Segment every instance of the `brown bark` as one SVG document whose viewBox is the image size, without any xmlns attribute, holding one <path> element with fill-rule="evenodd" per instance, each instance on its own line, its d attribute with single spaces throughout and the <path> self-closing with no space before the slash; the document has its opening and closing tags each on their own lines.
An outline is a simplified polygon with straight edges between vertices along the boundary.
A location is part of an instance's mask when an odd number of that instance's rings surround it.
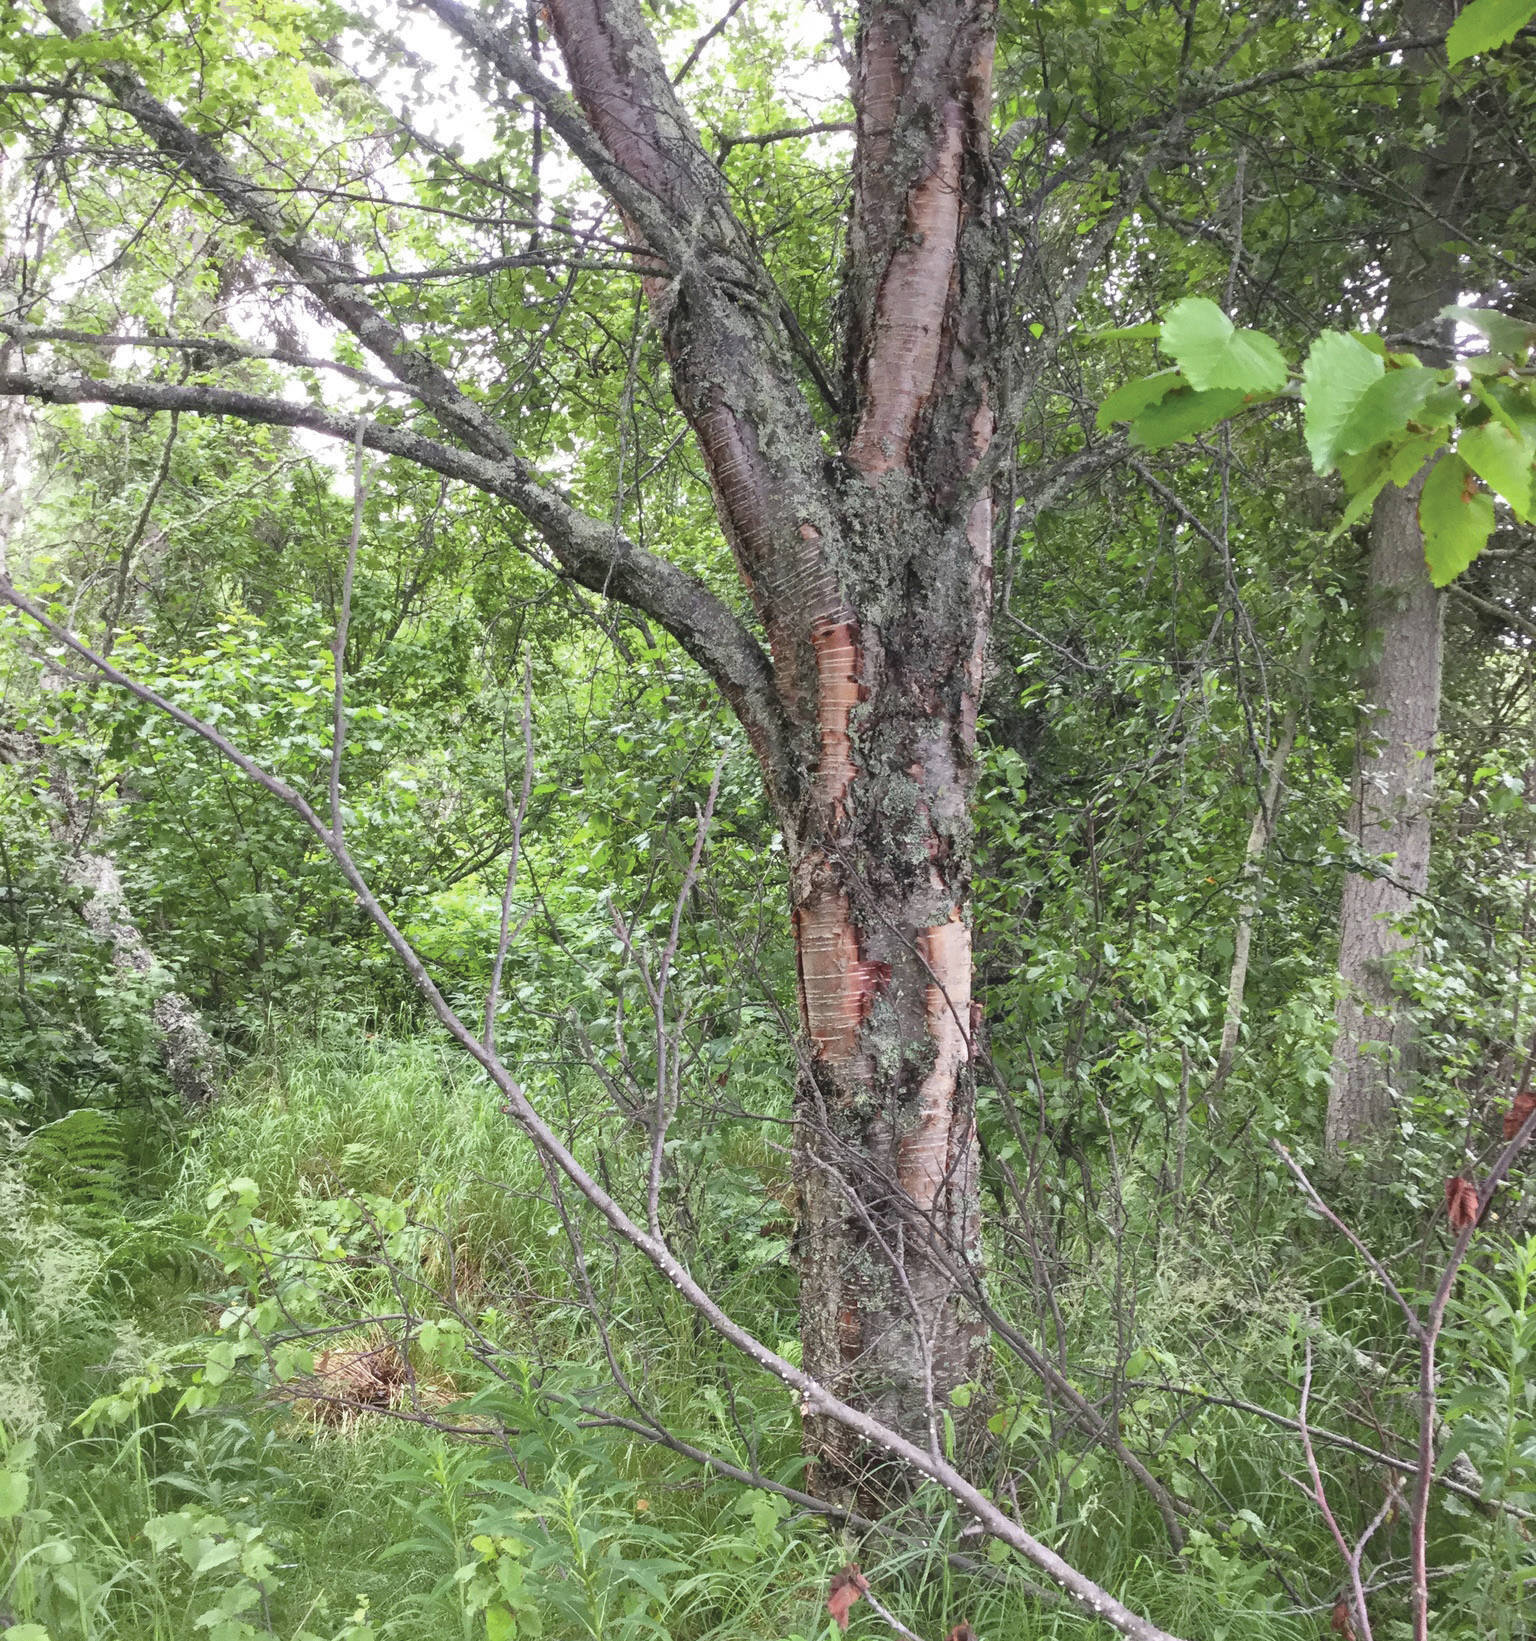
<svg viewBox="0 0 1536 1641">
<path fill-rule="evenodd" d="M 1348 828 L 1369 869 L 1350 873 L 1344 885 L 1340 919 L 1340 993 L 1326 1124 L 1326 1143 L 1337 1147 L 1381 1134 L 1392 1126 L 1395 1094 L 1411 1070 L 1412 1024 L 1402 1011 L 1395 973 L 1413 954 L 1404 926 L 1429 883 L 1435 751 L 1440 697 L 1443 597 L 1429 580 L 1417 510 L 1423 473 L 1405 487 L 1387 486 L 1374 505 L 1365 593 L 1368 654 Z M 1430 109 L 1445 134 L 1432 152 L 1400 154 L 1398 170 L 1411 198 L 1423 202 L 1394 239 L 1385 259 L 1390 281 L 1385 325 L 1389 335 L 1409 334 L 1421 355 L 1434 356 L 1448 339 L 1437 314 L 1459 296 L 1457 255 L 1447 243 L 1467 169 L 1467 127 L 1449 92 L 1428 90 Z M 1447 0 L 1410 0 L 1404 20 L 1416 35 L 1447 27 L 1454 10 Z M 1411 54 L 1427 88 L 1433 88 L 1431 59 L 1423 52 Z"/>
<path fill-rule="evenodd" d="M 315 242 L 275 195 L 249 183 L 122 65 L 104 61 L 97 71 L 160 152 L 249 228 L 431 413 L 459 449 L 373 425 L 362 436 L 375 449 L 409 442 L 416 458 L 512 501 L 575 578 L 658 616 L 709 668 L 748 728 L 788 844 L 804 1035 L 799 1115 L 805 1364 L 830 1386 L 935 1449 L 950 1391 L 980 1372 L 982 1327 L 960 1299 L 955 1267 L 974 1257 L 979 1209 L 970 1074 L 971 795 L 976 718 L 990 594 L 991 500 L 968 490 L 994 429 L 988 282 L 994 270 L 988 132 L 993 0 L 870 0 L 860 22 L 843 455 L 822 432 L 801 389 L 781 298 L 676 96 L 637 0 L 551 0 L 545 11 L 564 57 L 571 92 L 550 80 L 515 38 L 457 0 L 425 3 L 471 50 L 519 86 L 622 210 L 629 233 L 655 260 L 645 284 L 678 401 L 699 442 L 724 528 L 769 651 L 706 588 L 582 514 L 530 472 L 497 422 L 359 291 L 334 249 Z M 292 420 L 294 411 L 208 389 L 117 383 L 113 401 Z M 845 1480 L 864 1458 L 830 1424 L 807 1433 Z M 7 385 L 57 400 L 85 396 L 85 384 L 22 373 Z M 51 17 L 72 38 L 88 28 L 73 0 L 44 0 Z"/>
<path fill-rule="evenodd" d="M 618 197 L 632 235 L 648 234 L 635 199 L 663 222 L 647 294 L 670 360 L 675 393 L 700 442 L 725 531 L 767 636 L 792 754 L 764 772 L 789 845 L 803 1043 L 798 1145 L 804 1367 L 822 1383 L 925 1445 L 940 1441 L 951 1391 L 981 1374 L 983 1326 L 961 1300 L 955 1268 L 976 1258 L 979 1213 L 971 1082 L 970 803 L 977 703 L 990 593 L 990 501 L 963 502 L 966 479 L 992 436 L 991 388 L 986 380 L 987 118 L 993 17 L 981 0 L 866 6 L 859 41 L 860 106 L 849 288 L 853 320 L 846 363 L 852 409 L 844 459 L 828 448 L 796 383 L 791 355 L 744 232 L 676 97 L 634 0 L 552 0 L 549 12 L 577 101 L 604 153 L 629 179 Z M 827 1482 L 849 1484 L 867 1460 L 841 1426 L 821 1420 L 807 1434 Z M 725 261 L 746 271 L 739 285 L 712 279 L 707 270 Z"/>
</svg>

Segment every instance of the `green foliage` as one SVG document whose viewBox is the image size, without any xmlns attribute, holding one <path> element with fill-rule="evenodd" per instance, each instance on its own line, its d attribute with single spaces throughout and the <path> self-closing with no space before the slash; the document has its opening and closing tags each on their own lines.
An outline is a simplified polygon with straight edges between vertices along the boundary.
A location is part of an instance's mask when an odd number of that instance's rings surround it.
<svg viewBox="0 0 1536 1641">
<path fill-rule="evenodd" d="M 1526 365 L 1536 339 L 1536 327 L 1491 310 L 1450 307 L 1441 317 L 1477 328 L 1490 346 L 1463 371 L 1425 366 L 1412 354 L 1390 352 L 1383 338 L 1325 331 L 1312 342 L 1293 393 L 1303 404 L 1306 443 L 1317 474 L 1341 473 L 1349 498 L 1339 530 L 1359 521 L 1388 483 L 1406 487 L 1428 462 L 1418 510 L 1431 580 L 1446 587 L 1478 557 L 1494 530 L 1496 497 L 1522 522 L 1529 518 L 1536 461 L 1536 405 Z M 1132 444 L 1156 451 L 1209 430 L 1239 409 L 1283 390 L 1288 373 L 1278 342 L 1260 331 L 1239 331 L 1213 302 L 1188 297 L 1171 308 L 1159 331 L 1160 346 L 1178 362 L 1178 374 L 1163 372 L 1122 384 L 1099 406 L 1099 426 L 1129 421 Z"/>
<path fill-rule="evenodd" d="M 1448 62 L 1453 66 L 1479 53 L 1489 51 L 1506 44 L 1536 15 L 1536 5 L 1529 0 L 1472 0 L 1456 18 L 1447 35 L 1446 46 Z"/>
<path fill-rule="evenodd" d="M 1289 371 L 1276 341 L 1259 331 L 1237 329 L 1216 304 L 1205 298 L 1189 297 L 1171 307 L 1160 332 L 1160 347 L 1173 358 L 1188 384 L 1199 392 L 1227 390 L 1250 396 L 1272 393 L 1284 386 Z"/>
<path fill-rule="evenodd" d="M 1415 1292 L 1446 1179 L 1497 1126 L 1536 1010 L 1529 918 L 1531 674 L 1521 550 L 1478 551 L 1530 515 L 1532 328 L 1507 280 L 1529 261 L 1518 146 L 1467 171 L 1500 179 L 1458 225 L 1463 284 L 1493 306 L 1448 310 L 1487 346 L 1448 371 L 1355 328 L 1380 313 L 1383 253 L 1403 232 L 1379 201 L 1383 143 L 1433 147 L 1442 111 L 1390 61 L 1351 55 L 1393 11 L 1331 4 L 1281 8 L 1053 3 L 1004 9 L 996 78 L 1004 192 L 994 320 L 1039 380 L 1004 468 L 996 624 L 979 753 L 977 930 L 985 1270 L 1002 1318 L 1053 1361 L 1192 1514 L 1183 1558 L 1145 1495 L 1052 1388 L 1001 1348 L 983 1402 L 989 1488 L 1056 1549 L 1180 1633 L 1220 1641 L 1314 1638 L 1339 1587 L 1335 1544 L 1301 1491 L 1294 1434 L 1230 1403 L 1293 1415 L 1310 1340 L 1315 1419 L 1367 1445 L 1412 1449 L 1416 1365 L 1347 1248 L 1302 1210 L 1266 1141 L 1283 1136 Z M 643 1416 L 768 1484 L 808 1485 L 796 1408 L 550 1186 L 481 1079 L 433 1033 L 315 843 L 182 733 L 108 692 L 51 673 L 5 628 L 6 699 L 76 770 L 165 972 L 124 977 L 84 929 L 45 775 L 0 770 L 0 1116 L 16 1130 L 0 1176 L 0 1544 L 16 1641 L 672 1636 L 684 1641 L 824 1636 L 827 1575 L 853 1557 L 912 1631 L 1080 1639 L 1086 1622 L 1033 1598 L 1016 1557 L 973 1542 L 948 1500 L 926 1489 L 861 1542 L 640 1438 Z M 397 462 L 371 459 L 347 655 L 346 827 L 368 876 L 454 1001 L 478 1019 L 496 943 L 527 665 L 537 748 L 497 1038 L 541 1109 L 619 1199 L 644 1212 L 647 1117 L 611 1092 L 655 1080 L 656 1026 L 613 914 L 651 948 L 666 935 L 710 773 L 725 758 L 705 876 L 686 899 L 675 966 L 684 1095 L 662 1160 L 662 1227 L 725 1307 L 795 1358 L 794 977 L 784 861 L 746 743 L 674 644 L 543 569 L 523 522 Z M 630 270 L 512 100 L 486 101 L 448 53 L 405 51 L 381 14 L 242 3 L 144 15 L 112 2 L 109 39 L 70 43 L 9 13 L 0 46 L 17 86 L 119 53 L 363 266 L 391 313 L 581 501 L 746 607 Z M 17 573 L 138 676 L 210 719 L 312 798 L 329 780 L 331 644 L 351 501 L 340 467 L 274 428 L 52 410 L 40 424 Z M 1433 460 L 1421 506 L 1432 567 L 1496 613 L 1452 603 L 1437 873 L 1400 986 L 1422 1053 L 1388 1158 L 1329 1164 L 1319 1145 L 1335 999 L 1333 935 L 1357 698 L 1359 554 L 1338 532 Z M 284 336 L 250 237 L 145 160 L 118 111 L 85 100 L 6 98 L 0 132 L 67 206 L 28 250 L 28 295 L 80 330 Z M 838 345 L 847 133 L 735 143 L 850 110 L 802 80 L 803 9 L 735 12 L 685 81 L 747 229 L 822 359 Z M 1518 1182 L 1477 1248 L 1444 1345 L 1448 1462 L 1464 1455 L 1490 1497 L 1531 1507 L 1530 1265 Z M 1436 1495 L 1437 1634 L 1521 1636 L 1530 1552 L 1517 1520 Z M 226 1097 L 196 1124 L 169 1108 L 148 1006 L 174 977 L 233 1050 Z M 326 371 L 178 356 L 140 361 L 145 377 L 336 401 Z M 1522 44 L 1457 80 L 1484 142 L 1527 127 Z M 1094 402 L 1100 433 L 1124 422 L 1156 492 L 1116 471 L 1079 497 L 1031 486 L 1083 456 Z M 383 99 L 487 115 L 420 144 L 341 62 L 356 48 L 386 64 Z M 1075 349 L 1060 302 L 1072 249 L 1102 228 L 1107 247 L 1077 306 L 1115 356 Z M 1380 1466 L 1325 1447 L 1330 1496 L 1356 1531 L 1382 1500 Z M 1240 920 L 1250 911 L 1253 958 L 1237 1057 L 1223 1082 L 1215 1064 Z M 1299 723 L 1269 850 L 1246 855 L 1281 722 Z M 1521 8 L 1474 0 L 1452 30 L 1453 54 L 1510 40 Z M 1118 149 L 1178 117 L 1182 158 L 1130 186 Z M 716 15 L 651 7 L 676 67 Z M 53 365 L 99 374 L 102 349 L 56 342 Z M 416 277 L 454 259 L 522 261 L 469 278 Z M 1379 1540 L 1386 1577 L 1407 1549 L 1399 1520 Z M 1388 1580 L 1377 1634 L 1404 1623 Z M 1036 210 L 1039 175 L 1073 178 Z M 346 339 L 331 362 L 373 368 Z"/>
<path fill-rule="evenodd" d="M 1423 486 L 1418 512 L 1424 539 L 1424 552 L 1433 582 L 1439 587 L 1449 583 L 1476 558 L 1486 544 L 1494 525 L 1494 510 L 1491 498 L 1477 489 L 1471 478 L 1472 467 L 1458 453 L 1444 457 L 1435 464 Z"/>
</svg>

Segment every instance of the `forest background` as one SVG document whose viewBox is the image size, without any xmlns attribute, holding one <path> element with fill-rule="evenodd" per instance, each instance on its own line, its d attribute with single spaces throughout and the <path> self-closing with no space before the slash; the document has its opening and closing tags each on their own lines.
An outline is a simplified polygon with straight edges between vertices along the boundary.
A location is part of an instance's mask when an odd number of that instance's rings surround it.
<svg viewBox="0 0 1536 1641">
<path fill-rule="evenodd" d="M 1509 0 L 1252 6 L 1185 0 L 812 9 L 798 4 L 358 7 L 256 0 L 160 7 L 0 8 L 0 596 L 0 1632 L 18 1641 L 579 1637 L 1066 1636 L 1528 1636 L 1536 1495 L 1536 1255 L 1520 1152 L 1534 1126 L 1531 470 L 1536 462 L 1536 8 Z M 757 433 L 752 518 L 800 485 L 781 555 L 821 536 L 845 605 L 785 637 L 822 584 L 760 551 L 699 371 L 712 348 L 738 361 L 729 404 Z M 922 835 L 894 825 L 873 725 L 933 643 L 922 699 L 951 759 L 902 813 L 967 799 Z M 947 133 L 960 131 L 951 246 L 926 327 L 888 297 L 923 300 Z M 912 845 L 944 907 L 918 915 L 880 875 L 882 838 Z M 870 425 L 942 331 L 936 388 L 899 435 Z M 910 148 L 870 161 L 881 62 L 900 78 Z M 906 1159 L 939 1113 L 948 1149 L 927 1199 Z M 972 963 L 930 936 L 968 928 Z"/>
</svg>

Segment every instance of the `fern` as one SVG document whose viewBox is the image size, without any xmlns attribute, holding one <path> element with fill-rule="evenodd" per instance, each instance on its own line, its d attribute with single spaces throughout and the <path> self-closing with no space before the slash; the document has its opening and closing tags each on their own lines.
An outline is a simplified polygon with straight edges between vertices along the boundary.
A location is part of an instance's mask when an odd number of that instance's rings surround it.
<svg viewBox="0 0 1536 1641">
<path fill-rule="evenodd" d="M 83 1106 L 35 1130 L 26 1141 L 28 1183 L 44 1192 L 52 1202 L 73 1215 L 96 1223 L 123 1218 L 127 1202 L 128 1164 L 122 1124 L 118 1114 Z"/>
</svg>

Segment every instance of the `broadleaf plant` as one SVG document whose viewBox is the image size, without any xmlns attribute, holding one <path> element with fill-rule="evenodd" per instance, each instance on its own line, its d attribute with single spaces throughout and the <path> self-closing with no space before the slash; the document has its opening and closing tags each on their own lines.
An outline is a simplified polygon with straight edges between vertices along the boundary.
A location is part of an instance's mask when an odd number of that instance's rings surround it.
<svg viewBox="0 0 1536 1641">
<path fill-rule="evenodd" d="M 1158 345 L 1176 366 L 1121 384 L 1099 406 L 1099 428 L 1125 422 L 1132 445 L 1153 451 L 1197 436 L 1244 408 L 1278 397 L 1300 400 L 1307 448 L 1319 476 L 1337 472 L 1345 485 L 1346 503 L 1334 536 L 1366 517 L 1378 494 L 1389 484 L 1406 487 L 1426 467 L 1418 504 L 1427 566 L 1435 586 L 1446 586 L 1473 562 L 1493 534 L 1496 498 L 1520 521 L 1529 522 L 1536 499 L 1536 326 L 1491 309 L 1448 306 L 1440 316 L 1487 341 L 1488 350 L 1442 368 L 1424 364 L 1414 353 L 1391 351 L 1380 335 L 1326 331 L 1317 336 L 1294 379 L 1278 343 L 1263 332 L 1240 329 L 1214 302 L 1197 296 L 1175 303 L 1157 332 Z M 1146 335 L 1144 326 L 1099 333 L 1102 340 Z"/>
<path fill-rule="evenodd" d="M 1451 26 L 1446 41 L 1448 63 L 1453 66 L 1479 53 L 1496 49 L 1510 42 L 1520 30 L 1536 16 L 1536 0 L 1472 0 Z"/>
</svg>

